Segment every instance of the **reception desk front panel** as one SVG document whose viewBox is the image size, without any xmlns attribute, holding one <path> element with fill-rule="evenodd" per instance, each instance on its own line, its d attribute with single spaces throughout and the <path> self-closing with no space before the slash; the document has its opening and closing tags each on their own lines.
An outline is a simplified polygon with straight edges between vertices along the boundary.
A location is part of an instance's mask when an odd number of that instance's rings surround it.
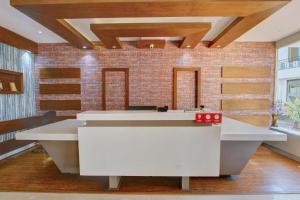
<svg viewBox="0 0 300 200">
<path fill-rule="evenodd" d="M 189 126 L 181 127 L 174 127 L 170 126 L 164 127 L 149 127 L 145 126 L 131 127 L 118 127 L 113 126 L 109 127 L 80 127 L 78 135 L 80 168 L 80 175 L 95 176 L 193 176 L 198 177 L 215 176 L 219 176 L 220 168 L 220 126 L 200 127 L 193 127 Z"/>
</svg>

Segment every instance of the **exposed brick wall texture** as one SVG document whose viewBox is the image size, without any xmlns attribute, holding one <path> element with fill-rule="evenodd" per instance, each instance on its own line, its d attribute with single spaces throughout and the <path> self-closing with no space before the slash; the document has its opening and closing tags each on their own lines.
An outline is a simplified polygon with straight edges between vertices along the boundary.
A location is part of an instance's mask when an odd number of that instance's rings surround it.
<svg viewBox="0 0 300 200">
<path fill-rule="evenodd" d="M 211 48 L 207 48 L 205 44 L 199 44 L 197 48 L 193 49 L 180 49 L 176 47 L 174 43 L 167 42 L 165 49 L 137 49 L 133 43 L 124 43 L 124 49 L 116 50 L 109 50 L 102 47 L 98 47 L 94 50 L 81 50 L 73 47 L 67 44 L 43 44 L 39 45 L 39 52 L 36 59 L 37 91 L 37 109 L 40 114 L 44 112 L 39 111 L 39 101 L 42 99 L 80 99 L 82 102 L 82 111 L 89 110 L 102 110 L 102 87 L 101 72 L 102 68 L 129 68 L 129 105 L 151 105 L 162 106 L 167 105 L 172 108 L 173 74 L 173 67 L 201 67 L 201 104 L 214 110 L 220 110 L 220 99 L 232 98 L 232 96 L 221 96 L 221 82 L 228 81 L 240 82 L 245 80 L 233 79 L 235 80 L 221 80 L 221 66 L 241 66 L 250 67 L 252 66 L 271 67 L 274 72 L 276 49 L 274 43 L 257 43 L 253 42 L 245 43 L 234 43 L 223 49 Z M 67 79 L 39 80 L 38 75 L 39 69 L 44 67 L 74 67 L 81 68 L 81 79 Z M 77 83 L 81 83 L 82 95 L 39 95 L 39 83 Z M 120 76 L 108 78 L 112 83 L 113 88 L 109 86 L 111 90 L 109 93 L 109 100 L 108 104 L 114 109 L 121 109 L 123 104 L 120 104 L 124 94 L 123 87 L 124 82 L 121 80 L 124 74 L 120 74 Z M 179 108 L 189 108 L 193 103 L 193 94 L 194 86 L 190 80 L 183 80 L 185 78 L 191 78 L 189 74 L 184 74 L 180 85 L 180 93 L 178 98 Z M 272 91 L 269 95 L 238 95 L 233 98 L 268 98 L 272 99 Z M 252 82 L 271 82 L 273 87 L 273 78 L 265 79 L 250 79 L 245 81 Z M 79 111 L 59 111 L 58 115 L 73 115 Z M 264 114 L 265 112 L 254 111 L 255 113 Z M 253 113 L 253 111 L 243 111 L 249 113 Z"/>
<path fill-rule="evenodd" d="M 106 72 L 106 81 L 105 79 L 106 85 L 106 89 L 105 87 L 106 93 L 106 110 L 125 110 L 125 73 L 123 72 Z"/>
<path fill-rule="evenodd" d="M 177 104 L 177 109 L 190 109 L 195 107 L 195 94 L 196 90 L 195 83 L 195 72 L 190 72 L 180 71 L 178 72 L 177 73 L 177 99 L 178 97 Z"/>
</svg>

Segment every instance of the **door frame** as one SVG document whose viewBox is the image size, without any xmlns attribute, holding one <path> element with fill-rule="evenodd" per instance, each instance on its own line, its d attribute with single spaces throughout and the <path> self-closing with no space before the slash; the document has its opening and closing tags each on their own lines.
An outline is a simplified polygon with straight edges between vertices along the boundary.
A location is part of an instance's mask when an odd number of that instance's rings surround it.
<svg viewBox="0 0 300 200">
<path fill-rule="evenodd" d="M 198 108 L 201 104 L 201 68 L 199 67 L 187 67 L 189 68 L 183 67 L 174 67 L 173 70 L 173 109 L 176 110 L 177 108 L 177 86 L 178 78 L 177 80 L 178 74 L 178 72 L 194 72 L 195 74 L 195 108 Z"/>
<path fill-rule="evenodd" d="M 129 106 L 129 68 L 103 68 L 102 71 L 102 109 L 105 110 L 106 110 L 106 73 L 109 72 L 124 72 L 125 78 L 125 110 L 127 110 Z"/>
</svg>

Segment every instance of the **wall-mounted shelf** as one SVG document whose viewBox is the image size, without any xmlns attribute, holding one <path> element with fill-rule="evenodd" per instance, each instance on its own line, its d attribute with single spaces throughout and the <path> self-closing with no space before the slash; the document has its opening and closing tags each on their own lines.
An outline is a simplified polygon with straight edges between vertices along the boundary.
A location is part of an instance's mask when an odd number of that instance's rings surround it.
<svg viewBox="0 0 300 200">
<path fill-rule="evenodd" d="M 0 69 L 0 94 L 21 94 L 24 92 L 23 81 L 23 73 Z"/>
</svg>

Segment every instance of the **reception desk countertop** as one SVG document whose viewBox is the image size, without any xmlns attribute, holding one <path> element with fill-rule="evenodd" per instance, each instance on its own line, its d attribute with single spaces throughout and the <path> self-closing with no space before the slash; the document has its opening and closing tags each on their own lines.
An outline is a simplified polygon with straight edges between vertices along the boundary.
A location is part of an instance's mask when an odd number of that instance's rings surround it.
<svg viewBox="0 0 300 200">
<path fill-rule="evenodd" d="M 87 111 L 77 115 L 77 119 L 71 119 L 43 126 L 29 130 L 17 133 L 16 138 L 19 140 L 68 140 L 74 141 L 78 140 L 78 127 L 85 126 L 85 121 L 130 121 L 128 120 L 137 121 L 153 121 L 176 120 L 181 121 L 190 120 L 194 120 L 195 116 L 195 112 L 187 112 L 173 111 L 164 113 L 148 111 Z M 224 141 L 286 141 L 287 137 L 286 134 L 270 130 L 269 129 L 255 126 L 249 124 L 225 117 L 223 117 L 223 122 L 221 125 L 221 140 Z"/>
</svg>

